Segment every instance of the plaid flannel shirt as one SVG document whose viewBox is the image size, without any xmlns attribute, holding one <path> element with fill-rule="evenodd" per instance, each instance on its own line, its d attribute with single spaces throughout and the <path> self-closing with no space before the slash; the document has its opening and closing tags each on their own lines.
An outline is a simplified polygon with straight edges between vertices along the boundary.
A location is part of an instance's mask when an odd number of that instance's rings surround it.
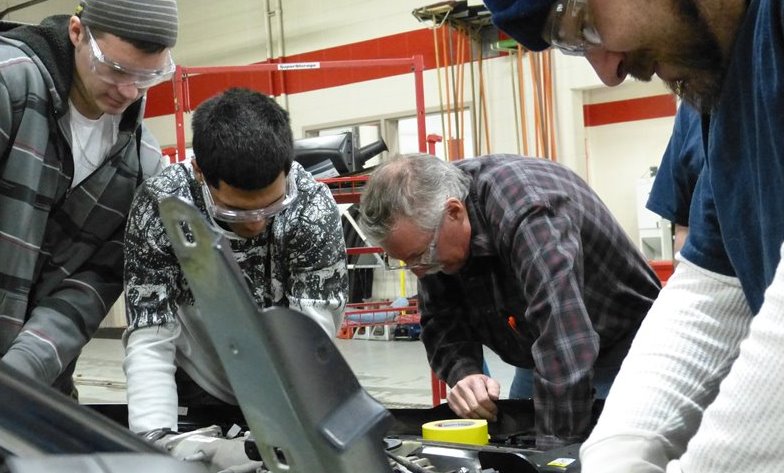
<svg viewBox="0 0 784 473">
<path fill-rule="evenodd" d="M 581 178 L 563 166 L 547 160 L 496 154 L 455 163 L 473 179 L 466 203 L 472 231 L 469 260 L 457 275 L 436 274 L 420 279 L 419 287 L 422 333 L 430 364 L 440 377 L 452 385 L 468 375 L 482 373 L 482 345 L 486 345 L 511 365 L 534 369 L 534 401 L 536 408 L 537 445 L 543 446 L 583 440 L 589 432 L 593 393 L 593 366 L 618 366 L 661 286 L 653 270 L 599 198 Z"/>
</svg>

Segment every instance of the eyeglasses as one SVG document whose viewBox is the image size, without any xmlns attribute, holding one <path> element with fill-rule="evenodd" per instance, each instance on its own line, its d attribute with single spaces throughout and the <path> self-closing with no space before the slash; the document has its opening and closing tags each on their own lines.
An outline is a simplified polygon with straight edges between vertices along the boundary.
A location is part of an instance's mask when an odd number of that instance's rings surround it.
<svg viewBox="0 0 784 473">
<path fill-rule="evenodd" d="M 558 0 L 553 4 L 542 32 L 543 39 L 551 45 L 561 50 L 565 55 L 583 56 L 589 48 L 601 46 L 601 39 L 591 17 L 586 0 Z"/>
<path fill-rule="evenodd" d="M 402 270 L 407 269 L 413 271 L 424 271 L 428 274 L 436 273 L 441 270 L 442 266 L 437 260 L 437 243 L 439 238 L 440 230 L 444 217 L 443 215 L 435 229 L 433 236 L 426 250 L 417 257 L 403 264 L 399 263 L 393 263 L 385 252 L 384 257 L 384 263 L 387 270 Z"/>
<path fill-rule="evenodd" d="M 132 85 L 139 89 L 146 89 L 170 79 L 175 71 L 176 67 L 171 54 L 171 50 L 167 51 L 167 62 L 163 68 L 155 70 L 129 68 L 106 58 L 94 37 L 87 26 L 83 25 L 90 45 L 91 57 L 91 69 L 99 79 L 106 83 L 114 85 Z"/>
<path fill-rule="evenodd" d="M 246 210 L 242 210 L 227 208 L 215 203 L 208 185 L 203 179 L 202 183 L 202 190 L 207 210 L 210 215 L 213 219 L 229 223 L 253 223 L 267 220 L 279 214 L 288 208 L 296 199 L 298 194 L 294 174 L 290 173 L 286 182 L 286 194 L 279 199 L 266 207 L 260 209 Z"/>
</svg>

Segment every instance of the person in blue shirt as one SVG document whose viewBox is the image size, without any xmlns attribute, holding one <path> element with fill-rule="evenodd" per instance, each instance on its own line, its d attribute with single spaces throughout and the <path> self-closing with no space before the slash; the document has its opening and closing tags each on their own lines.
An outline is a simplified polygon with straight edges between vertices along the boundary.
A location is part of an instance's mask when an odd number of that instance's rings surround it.
<svg viewBox="0 0 784 473">
<path fill-rule="evenodd" d="M 657 76 L 685 101 L 701 111 L 706 165 L 697 183 L 690 209 L 689 234 L 679 257 L 679 265 L 647 315 L 616 378 L 597 426 L 581 449 L 582 473 L 645 472 L 780 472 L 780 447 L 784 442 L 784 408 L 781 401 L 784 380 L 784 267 L 780 267 L 784 226 L 784 11 L 782 0 L 484 0 L 496 26 L 533 51 L 554 47 L 568 54 L 584 56 L 607 86 L 619 85 L 629 76 L 645 81 Z"/>
<path fill-rule="evenodd" d="M 702 138 L 701 116 L 695 109 L 687 104 L 682 104 L 677 111 L 672 134 L 655 177 L 647 203 L 646 208 L 672 223 L 674 227 L 673 255 L 677 254 L 684 245 L 688 233 L 689 211 L 693 194 L 704 163 L 705 156 Z"/>
</svg>

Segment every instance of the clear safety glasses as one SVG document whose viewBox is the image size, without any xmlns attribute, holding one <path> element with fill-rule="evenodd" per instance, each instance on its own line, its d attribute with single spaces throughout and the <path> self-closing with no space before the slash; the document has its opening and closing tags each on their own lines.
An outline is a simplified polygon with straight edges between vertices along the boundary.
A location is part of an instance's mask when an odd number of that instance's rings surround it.
<svg viewBox="0 0 784 473">
<path fill-rule="evenodd" d="M 202 190 L 207 210 L 210 215 L 213 219 L 229 223 L 253 223 L 267 220 L 284 211 L 296 200 L 298 193 L 294 176 L 291 172 L 286 180 L 286 193 L 281 198 L 264 208 L 248 210 L 243 210 L 228 208 L 215 203 L 208 185 L 203 179 L 202 184 Z"/>
<path fill-rule="evenodd" d="M 384 261 L 386 269 L 393 270 L 401 270 L 424 271 L 428 274 L 432 274 L 441 270 L 442 266 L 437 260 L 437 243 L 439 238 L 440 230 L 444 217 L 443 215 L 434 231 L 433 237 L 427 249 L 417 257 L 410 261 L 402 262 L 398 260 L 390 260 L 386 252 L 384 255 Z"/>
<path fill-rule="evenodd" d="M 586 0 L 557 0 L 552 7 L 542 32 L 543 39 L 551 45 L 559 49 L 564 53 L 568 55 L 583 56 L 590 47 L 601 47 L 601 39 L 593 22 Z"/>
<path fill-rule="evenodd" d="M 89 41 L 91 54 L 90 64 L 92 70 L 100 80 L 106 83 L 114 85 L 132 85 L 139 89 L 146 89 L 170 79 L 175 71 L 176 67 L 170 51 L 167 51 L 167 61 L 163 68 L 158 70 L 136 69 L 124 66 L 109 59 L 104 55 L 94 37 L 87 26 L 83 25 L 85 31 Z"/>
</svg>

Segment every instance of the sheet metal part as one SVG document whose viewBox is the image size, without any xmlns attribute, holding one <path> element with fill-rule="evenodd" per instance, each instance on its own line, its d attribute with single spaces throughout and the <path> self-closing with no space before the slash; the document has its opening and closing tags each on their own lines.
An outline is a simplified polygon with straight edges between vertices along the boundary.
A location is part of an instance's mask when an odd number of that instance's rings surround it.
<svg viewBox="0 0 784 473">
<path fill-rule="evenodd" d="M 226 239 L 213 230 L 193 205 L 177 197 L 169 197 L 160 202 L 161 218 L 199 309 L 249 426 L 255 437 L 266 467 L 276 473 L 352 473 L 360 471 L 368 473 L 391 472 L 383 447 L 383 437 L 393 419 L 388 411 L 363 389 L 332 341 L 317 323 L 302 313 L 285 308 L 259 309 L 249 291 Z"/>
</svg>

